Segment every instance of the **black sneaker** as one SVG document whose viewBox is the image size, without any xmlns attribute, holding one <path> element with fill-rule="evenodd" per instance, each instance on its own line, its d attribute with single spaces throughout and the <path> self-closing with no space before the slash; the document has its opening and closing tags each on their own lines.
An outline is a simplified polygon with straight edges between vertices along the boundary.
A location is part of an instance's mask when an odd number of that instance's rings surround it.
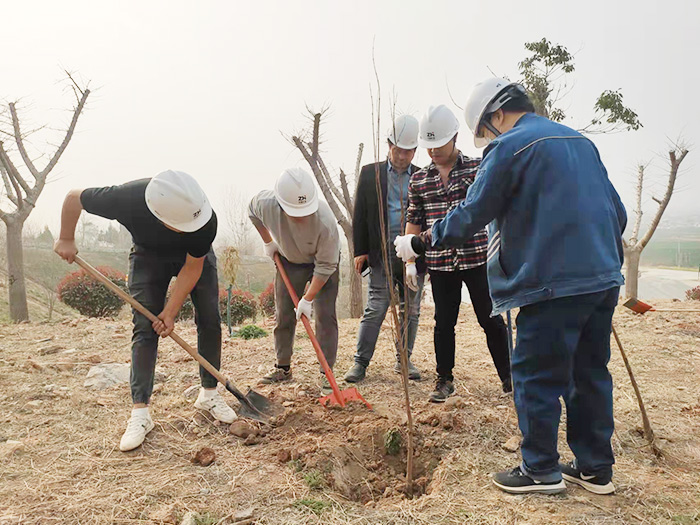
<svg viewBox="0 0 700 525">
<path fill-rule="evenodd" d="M 567 489 L 563 480 L 552 482 L 543 482 L 535 480 L 522 472 L 521 467 L 517 467 L 511 470 L 497 473 L 493 475 L 493 483 L 500 489 L 506 492 L 514 494 L 539 493 L 550 494 L 555 494 L 563 492 Z"/>
<path fill-rule="evenodd" d="M 453 381 L 448 379 L 444 377 L 438 377 L 436 384 L 435 390 L 431 393 L 429 399 L 431 402 L 440 403 L 444 402 L 449 396 L 453 394 L 455 390 L 454 388 Z"/>
<path fill-rule="evenodd" d="M 601 495 L 611 494 L 616 490 L 611 480 L 611 475 L 604 476 L 588 475 L 579 470 L 574 459 L 569 463 L 560 465 L 562 476 L 566 481 L 577 484 L 590 492 Z"/>
</svg>

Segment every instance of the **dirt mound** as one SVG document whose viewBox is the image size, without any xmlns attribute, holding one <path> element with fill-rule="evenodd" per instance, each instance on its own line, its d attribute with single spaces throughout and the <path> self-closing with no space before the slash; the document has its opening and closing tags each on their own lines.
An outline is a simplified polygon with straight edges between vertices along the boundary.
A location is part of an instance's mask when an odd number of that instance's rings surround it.
<svg viewBox="0 0 700 525">
<path fill-rule="evenodd" d="M 291 464 L 312 489 L 330 487 L 351 500 L 365 503 L 372 500 L 406 492 L 407 429 L 361 404 L 351 404 L 342 409 L 323 409 L 316 400 L 310 399 L 297 404 L 278 419 L 274 429 L 268 436 L 269 441 L 277 444 L 276 461 Z M 444 451 L 424 436 L 417 423 L 414 439 L 413 497 L 425 493 L 434 471 L 439 464 Z"/>
</svg>

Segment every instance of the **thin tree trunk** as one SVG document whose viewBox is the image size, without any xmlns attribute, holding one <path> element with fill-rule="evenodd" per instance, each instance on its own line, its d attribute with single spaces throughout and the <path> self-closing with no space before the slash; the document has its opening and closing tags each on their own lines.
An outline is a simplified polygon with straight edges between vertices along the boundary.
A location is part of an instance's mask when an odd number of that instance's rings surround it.
<svg viewBox="0 0 700 525">
<path fill-rule="evenodd" d="M 23 222 L 17 221 L 12 221 L 6 224 L 7 245 L 8 294 L 10 309 L 10 317 L 13 322 L 21 322 L 29 319 L 24 274 L 22 239 Z"/>
<path fill-rule="evenodd" d="M 638 298 L 638 285 L 639 267 L 641 255 L 641 250 L 631 248 L 625 250 L 626 271 L 625 278 L 625 298 Z"/>
</svg>

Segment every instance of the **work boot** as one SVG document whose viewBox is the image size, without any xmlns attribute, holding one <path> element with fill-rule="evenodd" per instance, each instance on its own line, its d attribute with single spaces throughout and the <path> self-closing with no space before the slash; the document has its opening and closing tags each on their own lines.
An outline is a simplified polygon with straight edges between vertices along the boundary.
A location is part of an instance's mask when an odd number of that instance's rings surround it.
<svg viewBox="0 0 700 525">
<path fill-rule="evenodd" d="M 269 384 L 282 382 L 286 381 L 291 380 L 292 376 L 291 369 L 285 369 L 275 365 L 272 371 L 259 380 L 259 384 Z"/>
<path fill-rule="evenodd" d="M 421 380 L 421 374 L 418 368 L 414 366 L 412 362 L 409 357 L 408 364 L 408 380 Z M 394 367 L 394 371 L 399 374 L 401 373 L 401 362 L 397 359 Z"/>
<path fill-rule="evenodd" d="M 329 395 L 333 393 L 330 383 L 325 375 L 323 375 L 321 379 L 321 396 L 325 396 Z"/>
<path fill-rule="evenodd" d="M 449 396 L 453 394 L 455 390 L 454 388 L 453 381 L 445 377 L 439 376 L 437 380 L 435 389 L 430 395 L 429 401 L 437 403 L 443 403 Z"/>
<path fill-rule="evenodd" d="M 120 450 L 126 452 L 134 449 L 142 444 L 147 434 L 154 428 L 154 424 L 150 416 L 148 408 L 133 409 L 130 419 L 128 420 L 127 427 L 120 441 Z"/>
<path fill-rule="evenodd" d="M 225 402 L 216 389 L 208 390 L 201 388 L 197 399 L 194 404 L 195 408 L 209 412 L 215 419 L 228 424 L 232 423 L 237 417 L 237 415 L 233 409 Z"/>
<path fill-rule="evenodd" d="M 347 382 L 352 383 L 356 383 L 361 381 L 365 378 L 366 374 L 366 367 L 360 363 L 355 363 L 347 373 L 345 374 L 344 379 Z"/>
</svg>

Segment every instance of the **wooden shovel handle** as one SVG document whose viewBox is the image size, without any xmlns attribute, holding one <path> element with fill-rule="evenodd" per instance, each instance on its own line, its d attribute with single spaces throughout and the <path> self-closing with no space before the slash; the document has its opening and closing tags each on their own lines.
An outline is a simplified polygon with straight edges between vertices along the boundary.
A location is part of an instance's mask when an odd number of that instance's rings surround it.
<svg viewBox="0 0 700 525">
<path fill-rule="evenodd" d="M 153 322 L 159 318 L 151 312 L 135 299 L 121 289 L 95 268 L 76 254 L 75 262 L 91 275 L 101 282 L 136 310 Z M 214 366 L 205 359 L 191 346 L 173 331 L 169 336 L 191 355 L 194 359 L 223 385 L 227 385 L 228 381 Z"/>
</svg>

